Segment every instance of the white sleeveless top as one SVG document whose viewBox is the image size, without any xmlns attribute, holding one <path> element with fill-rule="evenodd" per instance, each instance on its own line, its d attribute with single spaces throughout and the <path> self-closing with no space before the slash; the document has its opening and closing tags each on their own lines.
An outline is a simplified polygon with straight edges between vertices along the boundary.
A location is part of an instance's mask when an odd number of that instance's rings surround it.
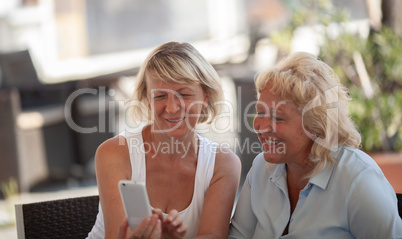
<svg viewBox="0 0 402 239">
<path fill-rule="evenodd" d="M 199 139 L 199 148 L 193 195 L 190 205 L 184 210 L 179 212 L 179 214 L 183 219 L 183 223 L 188 227 L 187 232 L 184 238 L 186 239 L 195 237 L 197 233 L 206 192 L 210 184 L 214 171 L 216 151 L 218 144 L 211 141 L 204 137 L 198 135 Z M 146 183 L 145 152 L 141 130 L 140 132 L 132 133 L 127 132 L 120 135 L 126 138 L 129 150 L 132 173 L 131 180 L 138 181 Z M 94 238 L 98 239 L 106 237 L 105 236 L 103 214 L 101 206 L 99 203 L 99 212 L 94 226 L 88 236 L 90 239 Z M 164 217 L 168 216 L 164 213 Z"/>
</svg>

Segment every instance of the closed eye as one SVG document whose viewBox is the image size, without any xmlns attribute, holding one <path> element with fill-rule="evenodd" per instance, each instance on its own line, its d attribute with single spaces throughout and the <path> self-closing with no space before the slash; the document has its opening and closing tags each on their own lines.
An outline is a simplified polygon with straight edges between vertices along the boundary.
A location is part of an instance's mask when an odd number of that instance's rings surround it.
<svg viewBox="0 0 402 239">
<path fill-rule="evenodd" d="M 284 119 L 283 118 L 273 117 L 272 116 L 272 120 L 277 122 L 278 121 L 283 121 Z"/>
<path fill-rule="evenodd" d="M 162 95 L 154 95 L 154 99 L 162 99 L 167 96 L 164 94 L 160 94 Z"/>
<path fill-rule="evenodd" d="M 265 115 L 265 113 L 263 112 L 257 112 L 256 115 L 258 117 L 264 117 Z"/>
</svg>

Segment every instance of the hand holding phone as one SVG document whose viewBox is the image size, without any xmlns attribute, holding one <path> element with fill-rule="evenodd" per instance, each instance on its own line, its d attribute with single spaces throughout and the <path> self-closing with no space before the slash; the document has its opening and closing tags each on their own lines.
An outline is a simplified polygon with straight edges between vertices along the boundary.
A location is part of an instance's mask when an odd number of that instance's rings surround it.
<svg viewBox="0 0 402 239">
<path fill-rule="evenodd" d="M 126 216 L 128 220 L 129 226 L 131 230 L 134 230 L 146 217 L 150 217 L 152 214 L 152 210 L 149 201 L 147 192 L 146 187 L 144 183 L 126 180 L 121 180 L 118 184 Z"/>
</svg>

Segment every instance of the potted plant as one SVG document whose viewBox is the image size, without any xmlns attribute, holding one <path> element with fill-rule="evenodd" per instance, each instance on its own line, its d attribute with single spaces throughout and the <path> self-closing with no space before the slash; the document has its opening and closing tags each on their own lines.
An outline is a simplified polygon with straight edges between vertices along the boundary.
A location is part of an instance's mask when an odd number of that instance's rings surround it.
<svg viewBox="0 0 402 239">
<path fill-rule="evenodd" d="M 402 192 L 402 180 L 401 176 L 402 168 L 402 42 L 401 35 L 389 19 L 383 18 L 383 22 L 371 27 L 368 36 L 363 37 L 357 32 L 351 32 L 348 27 L 349 19 L 347 11 L 332 6 L 330 1 L 326 0 L 315 1 L 305 0 L 303 5 L 295 9 L 291 22 L 287 27 L 271 35 L 271 41 L 276 44 L 279 50 L 279 58 L 289 53 L 291 39 L 296 30 L 302 26 L 309 26 L 313 28 L 320 34 L 319 57 L 334 69 L 343 84 L 348 86 L 351 99 L 350 106 L 351 116 L 359 128 L 362 136 L 362 150 L 370 154 L 380 166 L 396 191 Z M 388 6 L 382 8 L 398 12 L 398 10 L 392 9 Z M 395 6 L 402 7 L 401 3 Z"/>
</svg>

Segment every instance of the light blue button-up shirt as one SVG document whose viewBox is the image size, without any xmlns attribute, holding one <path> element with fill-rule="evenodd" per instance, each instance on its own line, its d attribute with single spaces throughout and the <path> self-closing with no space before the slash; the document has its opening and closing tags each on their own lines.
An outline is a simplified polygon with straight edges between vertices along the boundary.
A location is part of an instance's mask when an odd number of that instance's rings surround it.
<svg viewBox="0 0 402 239">
<path fill-rule="evenodd" d="M 267 239 L 271 238 L 308 239 L 323 238 L 327 239 L 370 238 L 382 239 L 389 238 L 402 238 L 402 221 L 398 214 L 396 194 L 373 159 L 360 150 L 348 147 L 341 147 L 331 155 L 337 160 L 334 164 L 328 166 L 322 171 L 310 179 L 304 189 L 300 191 L 298 202 L 292 216 L 287 186 L 285 164 L 274 165 L 267 171 L 267 163 L 261 153 L 255 159 L 242 188 L 230 229 L 229 238 L 248 239 Z M 282 235 L 289 221 L 289 233 L 283 237 Z"/>
</svg>

